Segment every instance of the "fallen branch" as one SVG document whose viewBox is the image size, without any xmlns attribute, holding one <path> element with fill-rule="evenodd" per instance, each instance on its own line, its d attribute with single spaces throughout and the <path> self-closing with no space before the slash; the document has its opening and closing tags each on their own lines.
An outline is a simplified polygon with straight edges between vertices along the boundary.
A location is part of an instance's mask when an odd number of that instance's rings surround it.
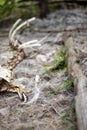
<svg viewBox="0 0 87 130">
<path fill-rule="evenodd" d="M 78 31 L 78 32 L 82 31 L 87 30 L 87 28 L 85 27 L 77 27 L 73 29 L 70 29 L 66 30 L 68 29 L 58 30 L 51 30 L 39 29 L 37 28 L 33 29 L 33 31 L 43 33 L 55 33 L 68 32 L 73 32 Z M 87 24 L 87 23 L 86 22 L 86 24 Z"/>
<path fill-rule="evenodd" d="M 74 85 L 75 91 L 76 89 L 76 94 L 77 94 L 75 98 L 76 113 L 77 115 L 78 129 L 81 130 L 87 130 L 87 81 L 85 76 L 82 71 L 80 66 L 79 63 L 76 52 L 75 51 L 74 46 L 74 42 L 72 36 L 71 37 L 70 33 L 66 33 L 65 35 L 64 33 L 64 42 L 66 50 L 66 52 L 68 56 L 68 73 L 70 77 L 71 78 L 72 78 Z"/>
<path fill-rule="evenodd" d="M 2 33 L 1 35 L 0 33 L 0 37 L 7 37 L 8 35 L 8 33 Z"/>
</svg>

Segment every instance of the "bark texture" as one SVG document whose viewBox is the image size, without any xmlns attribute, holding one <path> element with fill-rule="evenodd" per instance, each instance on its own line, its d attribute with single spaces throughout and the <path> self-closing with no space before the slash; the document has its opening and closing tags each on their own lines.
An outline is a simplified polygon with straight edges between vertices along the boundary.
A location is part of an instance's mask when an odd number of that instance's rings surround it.
<svg viewBox="0 0 87 130">
<path fill-rule="evenodd" d="M 74 41 L 70 33 L 66 33 L 68 34 L 64 34 L 64 42 L 66 49 L 66 50 L 68 57 L 68 73 L 71 79 L 73 79 L 75 89 L 76 93 L 75 102 L 76 113 L 77 117 L 78 127 L 79 130 L 87 130 L 87 81 L 85 75 L 83 73 L 79 64 L 79 61 L 76 53 L 74 49 Z"/>
</svg>

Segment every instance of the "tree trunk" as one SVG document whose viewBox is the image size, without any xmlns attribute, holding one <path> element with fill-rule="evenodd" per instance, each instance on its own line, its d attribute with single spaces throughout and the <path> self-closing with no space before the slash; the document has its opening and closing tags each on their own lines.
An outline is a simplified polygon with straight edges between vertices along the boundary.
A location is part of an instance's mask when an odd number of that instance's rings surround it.
<svg viewBox="0 0 87 130">
<path fill-rule="evenodd" d="M 42 18 L 46 17 L 49 12 L 48 0 L 38 0 L 38 5 L 40 9 L 40 17 Z"/>
</svg>

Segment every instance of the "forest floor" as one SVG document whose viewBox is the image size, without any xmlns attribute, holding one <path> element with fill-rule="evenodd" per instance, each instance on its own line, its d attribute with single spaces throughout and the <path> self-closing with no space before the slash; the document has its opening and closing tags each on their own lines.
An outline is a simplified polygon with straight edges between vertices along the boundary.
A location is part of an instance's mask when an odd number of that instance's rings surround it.
<svg viewBox="0 0 87 130">
<path fill-rule="evenodd" d="M 57 54 L 60 50 L 62 46 L 62 43 L 60 42 L 62 38 L 62 33 L 64 32 L 54 33 L 56 32 L 52 30 L 69 30 L 77 28 L 87 28 L 87 10 L 81 10 L 75 9 L 77 10 L 64 10 L 56 11 L 50 14 L 45 18 L 42 20 L 37 18 L 32 24 L 31 28 L 28 28 L 16 36 L 23 42 L 36 39 L 40 40 L 46 36 L 48 37 L 42 42 L 40 47 L 34 48 L 25 48 L 24 51 L 26 55 L 26 56 L 13 70 L 15 77 L 14 82 L 21 83 L 25 85 L 26 86 L 26 90 L 28 97 L 29 102 L 23 104 L 23 103 L 19 98 L 17 94 L 11 93 L 5 92 L 7 93 L 0 93 L 0 130 L 77 130 L 77 126 L 75 112 L 75 104 L 74 100 L 75 96 L 73 85 L 68 89 L 62 89 L 62 87 L 67 80 L 68 78 L 66 71 L 66 69 L 62 69 L 58 70 L 48 73 L 46 71 L 48 67 L 52 65 Z M 79 58 L 81 67 L 82 67 L 83 72 L 87 77 L 87 30 L 81 30 L 77 31 L 73 31 L 72 33 L 74 40 L 75 45 L 74 45 Z M 3 67 L 7 62 L 15 53 L 10 47 L 8 41 L 8 37 L 2 37 L 4 36 L 0 37 L 0 63 Z M 35 78 L 36 74 L 40 76 L 40 80 L 38 86 L 38 90 L 35 89 Z M 45 30 L 50 30 L 53 31 L 48 33 L 46 32 L 42 32 L 34 31 L 34 29 Z M 9 28 L 5 28 L 5 30 L 9 30 Z M 46 61 L 47 59 L 47 63 L 43 63 Z"/>
</svg>

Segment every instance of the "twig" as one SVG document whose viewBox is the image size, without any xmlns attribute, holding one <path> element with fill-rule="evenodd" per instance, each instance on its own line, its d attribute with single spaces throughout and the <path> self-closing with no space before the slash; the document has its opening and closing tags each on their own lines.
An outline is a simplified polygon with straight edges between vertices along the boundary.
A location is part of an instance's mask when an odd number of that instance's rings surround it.
<svg viewBox="0 0 87 130">
<path fill-rule="evenodd" d="M 80 27 L 73 29 L 66 30 L 68 29 L 60 30 L 48 30 L 40 29 L 42 30 L 38 29 L 33 29 L 33 31 L 44 33 L 54 33 L 67 32 L 71 32 L 78 31 L 79 32 L 80 31 L 87 30 L 87 28 L 78 28 Z"/>
<path fill-rule="evenodd" d="M 57 114 L 59 115 L 57 116 L 63 117 L 61 115 L 56 109 L 53 105 L 54 104 L 50 104 L 52 108 L 56 113 Z"/>
<path fill-rule="evenodd" d="M 8 33 L 2 33 L 1 35 L 0 33 L 0 37 L 7 37 L 8 35 Z"/>
</svg>

